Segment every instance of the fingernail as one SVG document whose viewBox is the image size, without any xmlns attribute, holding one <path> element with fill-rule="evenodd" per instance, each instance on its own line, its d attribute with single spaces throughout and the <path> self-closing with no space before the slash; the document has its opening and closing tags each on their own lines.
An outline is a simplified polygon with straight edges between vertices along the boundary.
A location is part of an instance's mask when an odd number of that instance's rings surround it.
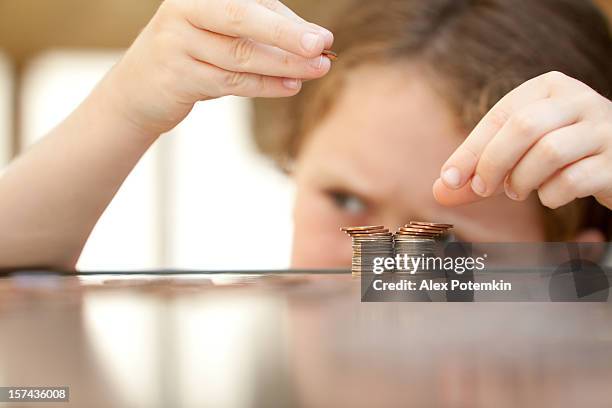
<svg viewBox="0 0 612 408">
<path fill-rule="evenodd" d="M 507 182 L 506 182 L 504 186 L 504 189 L 507 196 L 511 199 L 517 201 L 519 200 L 519 197 L 517 193 L 512 190 L 512 189 Z"/>
<path fill-rule="evenodd" d="M 333 43 L 334 37 L 332 32 L 327 29 L 323 27 L 313 23 L 309 23 L 310 26 L 318 31 L 323 37 L 326 45 Z"/>
<path fill-rule="evenodd" d="M 519 198 L 518 194 L 513 191 L 509 189 L 506 189 L 506 193 L 509 198 L 518 202 Z"/>
<path fill-rule="evenodd" d="M 329 59 L 325 57 L 321 56 L 316 58 L 309 60 L 309 65 L 316 70 L 324 70 L 328 69 L 331 63 Z"/>
<path fill-rule="evenodd" d="M 450 167 L 444 171 L 441 177 L 443 182 L 449 187 L 455 189 L 460 187 L 461 179 L 461 175 L 459 171 L 456 167 Z"/>
<path fill-rule="evenodd" d="M 479 175 L 475 175 L 472 179 L 471 184 L 472 190 L 477 194 L 483 197 L 486 192 L 486 186 L 484 182 L 480 176 Z"/>
<path fill-rule="evenodd" d="M 294 90 L 299 89 L 301 85 L 301 81 L 297 79 L 293 79 L 287 78 L 282 80 L 283 86 L 284 86 L 289 89 Z"/>
<path fill-rule="evenodd" d="M 323 40 L 321 36 L 317 34 L 313 33 L 305 33 L 302 37 L 301 42 L 303 47 L 306 52 L 312 52 L 318 49 L 323 49 Z"/>
<path fill-rule="evenodd" d="M 326 29 L 321 27 L 320 30 L 323 35 L 325 39 L 325 44 L 329 44 L 333 43 L 334 38 L 333 33 Z"/>
</svg>

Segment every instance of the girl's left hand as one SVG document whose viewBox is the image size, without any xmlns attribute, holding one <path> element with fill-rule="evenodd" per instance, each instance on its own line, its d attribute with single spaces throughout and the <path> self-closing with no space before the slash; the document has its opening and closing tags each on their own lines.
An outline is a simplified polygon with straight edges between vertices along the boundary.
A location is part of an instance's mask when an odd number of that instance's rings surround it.
<svg viewBox="0 0 612 408">
<path fill-rule="evenodd" d="M 558 72 L 551 72 L 525 82 L 501 99 L 485 116 L 466 139 L 442 167 L 440 179 L 434 183 L 434 195 L 442 205 L 458 205 L 474 201 L 504 192 L 512 200 L 524 201 L 532 191 L 536 190 L 543 205 L 553 209 L 563 206 L 575 199 L 592 195 L 602 204 L 612 210 L 612 102 L 583 83 Z"/>
</svg>

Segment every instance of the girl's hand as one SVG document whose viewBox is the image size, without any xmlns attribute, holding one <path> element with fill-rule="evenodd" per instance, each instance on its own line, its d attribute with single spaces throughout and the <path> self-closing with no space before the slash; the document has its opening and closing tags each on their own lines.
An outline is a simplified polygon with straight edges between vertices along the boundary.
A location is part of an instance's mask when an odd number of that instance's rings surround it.
<svg viewBox="0 0 612 408">
<path fill-rule="evenodd" d="M 102 86 L 112 98 L 112 102 L 126 118 L 146 133 L 157 135 L 174 127 L 189 113 L 195 102 L 227 95 L 255 97 L 280 97 L 291 96 L 299 92 L 302 79 L 313 79 L 325 75 L 330 67 L 329 59 L 321 56 L 322 51 L 332 46 L 333 36 L 328 30 L 303 20 L 277 0 L 166 0 L 121 61 L 103 82 Z"/>
<path fill-rule="evenodd" d="M 575 199 L 592 195 L 602 204 L 612 209 L 612 102 L 599 94 L 583 83 L 558 72 L 550 72 L 526 82 L 502 98 L 485 116 L 462 144 L 451 156 L 442 168 L 440 178 L 434 183 L 434 195 L 441 204 L 450 205 L 462 204 L 503 192 L 513 200 L 524 201 L 533 190 L 537 190 L 539 198 L 543 205 L 553 209 L 560 207 Z"/>
</svg>

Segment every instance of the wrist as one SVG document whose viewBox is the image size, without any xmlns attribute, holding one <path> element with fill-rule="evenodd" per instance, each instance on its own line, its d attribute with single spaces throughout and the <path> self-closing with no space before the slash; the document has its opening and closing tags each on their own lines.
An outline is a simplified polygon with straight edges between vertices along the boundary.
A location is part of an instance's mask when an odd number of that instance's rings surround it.
<svg viewBox="0 0 612 408">
<path fill-rule="evenodd" d="M 113 69 L 98 85 L 89 98 L 96 112 L 96 117 L 103 118 L 117 125 L 121 133 L 148 143 L 154 142 L 162 132 L 147 126 L 147 121 L 143 119 L 136 106 L 136 102 L 134 96 L 130 94 L 129 88 L 123 85 Z"/>
</svg>

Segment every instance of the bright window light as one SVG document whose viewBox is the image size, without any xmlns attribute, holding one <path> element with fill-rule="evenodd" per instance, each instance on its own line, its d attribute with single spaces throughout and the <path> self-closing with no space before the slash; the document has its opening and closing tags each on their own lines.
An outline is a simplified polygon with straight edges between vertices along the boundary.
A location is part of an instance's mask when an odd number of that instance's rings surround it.
<svg viewBox="0 0 612 408">
<path fill-rule="evenodd" d="M 144 269 L 159 267 L 158 235 L 156 222 L 159 218 L 157 213 L 155 183 L 156 151 L 150 150 L 126 181 L 94 230 L 78 264 L 79 270 L 109 270 Z M 43 54 L 31 62 L 24 75 L 22 128 L 23 132 L 22 146 L 27 147 L 42 137 L 68 115 L 86 97 L 96 84 L 120 57 L 120 52 L 62 51 Z"/>
<path fill-rule="evenodd" d="M 169 190 L 172 201 L 172 221 L 171 225 L 173 264 L 180 268 L 226 269 L 263 269 L 286 268 L 289 264 L 292 231 L 291 214 L 293 195 L 292 183 L 260 155 L 256 151 L 249 130 L 250 105 L 247 99 L 231 97 L 198 103 L 190 116 L 175 131 L 171 152 L 174 172 Z"/>
<path fill-rule="evenodd" d="M 289 179 L 273 168 L 272 164 L 257 153 L 252 141 L 249 127 L 250 105 L 248 99 L 228 97 L 198 104 L 188 118 L 172 132 L 156 143 L 128 178 L 94 230 L 78 264 L 79 270 L 126 270 L 163 268 L 180 269 L 263 269 L 286 268 L 289 264 L 292 230 L 291 217 L 293 186 Z M 27 147 L 39 139 L 70 113 L 120 57 L 120 53 L 81 51 L 57 51 L 37 57 L 28 67 L 24 77 L 23 102 L 23 133 L 22 146 Z M 257 239 L 246 242 L 248 235 L 257 230 Z M 241 229 L 248 234 L 239 238 Z"/>
</svg>

